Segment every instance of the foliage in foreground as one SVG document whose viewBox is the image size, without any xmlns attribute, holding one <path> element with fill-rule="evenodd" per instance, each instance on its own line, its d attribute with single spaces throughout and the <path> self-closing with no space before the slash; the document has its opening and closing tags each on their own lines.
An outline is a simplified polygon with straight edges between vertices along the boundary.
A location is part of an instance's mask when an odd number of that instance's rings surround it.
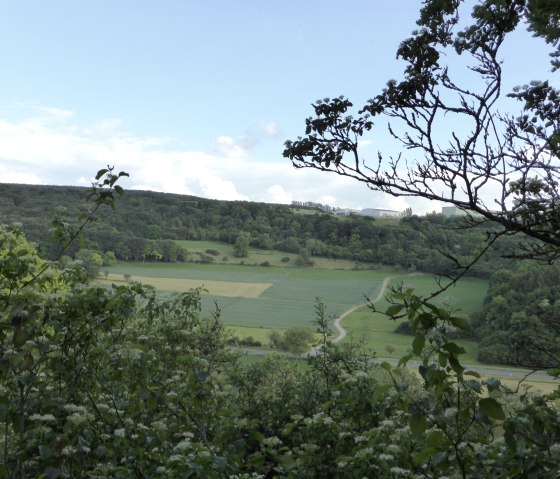
<svg viewBox="0 0 560 479">
<path fill-rule="evenodd" d="M 407 314 L 414 334 L 413 353 L 421 363 L 419 381 L 402 368 L 373 364 L 367 355 L 330 344 L 324 308 L 318 305 L 316 325 L 323 340 L 306 368 L 282 358 L 269 357 L 261 364 L 239 364 L 226 346 L 227 338 L 217 315 L 202 319 L 198 291 L 160 298 L 151 289 L 135 284 L 107 289 L 84 285 L 75 268 L 47 267 L 17 229 L 5 226 L 0 233 L 0 418 L 2 422 L 1 475 L 8 478 L 41 477 L 167 478 L 362 477 L 557 477 L 560 460 L 558 395 L 508 394 L 497 380 L 483 380 L 460 365 L 461 348 L 445 337 L 446 323 L 463 328 L 462 320 L 437 307 L 427 304 L 410 291 L 399 292 L 388 315 Z"/>
</svg>

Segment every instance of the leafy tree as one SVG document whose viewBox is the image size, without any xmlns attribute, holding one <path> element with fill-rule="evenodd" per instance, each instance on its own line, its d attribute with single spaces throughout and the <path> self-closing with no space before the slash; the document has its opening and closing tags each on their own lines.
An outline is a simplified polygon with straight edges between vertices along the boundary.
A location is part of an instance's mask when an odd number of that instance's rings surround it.
<svg viewBox="0 0 560 479">
<path fill-rule="evenodd" d="M 556 339 L 560 334 L 560 266 L 556 264 L 552 265 L 543 265 L 531 263 L 523 263 L 513 270 L 499 270 L 490 279 L 488 294 L 485 299 L 483 312 L 475 317 L 474 327 L 476 337 L 480 339 L 479 359 L 486 362 L 513 364 L 531 367 L 552 368 L 560 368 L 560 349 Z"/>
<path fill-rule="evenodd" d="M 102 255 L 99 252 L 88 249 L 82 249 L 76 254 L 76 258 L 84 269 L 89 279 L 96 279 L 100 271 L 101 266 L 104 264 Z"/>
<path fill-rule="evenodd" d="M 560 48 L 559 7 L 557 2 L 538 0 L 501 1 L 483 0 L 476 2 L 468 20 L 465 2 L 458 0 L 426 0 L 420 12 L 417 30 L 400 45 L 396 55 L 406 63 L 402 81 L 389 80 L 385 89 L 359 109 L 357 116 L 350 114 L 353 103 L 344 97 L 320 100 L 313 105 L 315 116 L 306 119 L 305 137 L 286 142 L 284 154 L 297 168 L 312 168 L 353 178 L 373 189 L 394 195 L 414 196 L 448 203 L 502 225 L 503 229 L 489 234 L 488 243 L 494 242 L 498 237 L 522 232 L 533 240 L 516 254 L 551 261 L 560 256 L 560 216 L 558 202 L 560 126 L 560 92 L 545 78 L 517 88 L 506 96 L 520 103 L 521 113 L 514 115 L 498 110 L 503 103 L 502 48 L 514 31 L 527 27 L 534 35 L 542 38 L 551 46 L 554 70 L 559 67 Z M 412 153 L 414 160 L 404 154 L 385 156 L 380 151 L 377 160 L 370 162 L 359 151 L 359 138 L 385 124 L 389 122 L 388 133 L 401 144 L 403 151 Z M 446 65 L 446 59 L 453 55 L 468 68 L 467 75 L 478 77 L 462 81 L 464 70 L 457 73 Z"/>
<path fill-rule="evenodd" d="M 299 253 L 295 260 L 296 265 L 301 266 L 310 266 L 314 265 L 309 252 L 306 248 L 302 248 Z"/>
<path fill-rule="evenodd" d="M 285 350 L 297 355 L 300 355 L 309 350 L 309 349 L 314 338 L 313 332 L 309 328 L 299 327 L 294 327 L 286 329 L 282 335 L 276 331 L 272 331 L 269 335 L 270 343 L 272 347 Z"/>
<path fill-rule="evenodd" d="M 234 246 L 234 256 L 239 257 L 247 257 L 250 243 L 250 236 L 248 232 L 240 232 L 237 237 Z"/>
</svg>

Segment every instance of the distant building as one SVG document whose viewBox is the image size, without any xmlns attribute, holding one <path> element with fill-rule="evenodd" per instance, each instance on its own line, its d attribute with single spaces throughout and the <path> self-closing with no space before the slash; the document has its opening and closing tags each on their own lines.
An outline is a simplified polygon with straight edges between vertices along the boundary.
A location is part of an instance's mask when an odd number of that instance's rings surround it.
<svg viewBox="0 0 560 479">
<path fill-rule="evenodd" d="M 467 214 L 464 210 L 462 210 L 455 206 L 443 206 L 442 209 L 442 215 L 447 217 L 456 216 L 463 216 Z"/>
<path fill-rule="evenodd" d="M 403 214 L 399 211 L 383 209 L 369 208 L 365 209 L 361 210 L 360 214 L 363 216 L 378 217 L 399 217 Z"/>
</svg>

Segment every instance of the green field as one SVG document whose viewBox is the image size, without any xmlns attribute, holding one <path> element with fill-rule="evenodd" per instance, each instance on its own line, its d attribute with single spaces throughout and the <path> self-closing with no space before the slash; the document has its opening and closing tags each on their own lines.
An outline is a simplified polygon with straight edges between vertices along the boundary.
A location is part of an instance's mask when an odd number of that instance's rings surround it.
<svg viewBox="0 0 560 479">
<path fill-rule="evenodd" d="M 375 313 L 364 307 L 345 318 L 343 324 L 354 338 L 364 338 L 367 345 L 381 357 L 386 357 L 390 355 L 386 348 L 389 345 L 396 348 L 391 357 L 400 357 L 408 351 L 411 347 L 412 338 L 408 335 L 394 333 L 397 324 L 383 315 Z M 446 306 L 459 309 L 461 315 L 468 315 L 481 309 L 487 286 L 487 282 L 479 279 L 466 278 L 433 300 L 436 305 Z M 400 284 L 414 288 L 416 293 L 425 296 L 436 290 L 438 285 L 430 275 L 393 275 L 392 286 Z M 478 350 L 478 345 L 475 341 L 457 340 L 467 351 L 465 361 L 471 364 L 477 363 L 476 358 Z M 384 299 L 375 304 L 377 310 L 383 311 L 389 306 L 388 302 Z"/>
<path fill-rule="evenodd" d="M 319 297 L 326 305 L 331 320 L 354 305 L 363 304 L 365 295 L 375 299 L 385 278 L 391 278 L 390 284 L 395 286 L 400 283 L 413 288 L 417 294 L 427 295 L 436 290 L 438 285 L 431 275 L 405 272 L 388 268 L 368 269 L 340 269 L 280 267 L 266 267 L 232 264 L 202 264 L 120 263 L 112 267 L 104 269 L 111 273 L 110 280 L 117 283 L 124 281 L 123 274 L 130 274 L 132 280 L 148 280 L 165 291 L 164 285 L 183 285 L 185 291 L 194 286 L 208 287 L 209 291 L 217 283 L 226 289 L 228 296 L 205 294 L 202 299 L 204 312 L 208 313 L 214 306 L 214 300 L 219 304 L 223 321 L 236 337 L 243 338 L 250 336 L 266 345 L 270 331 L 274 329 L 281 331 L 292 326 L 313 326 L 315 297 Z M 341 324 L 349 333 L 345 341 L 364 341 L 367 347 L 381 357 L 399 358 L 410 349 L 412 340 L 411 336 L 395 333 L 396 323 L 379 314 L 372 313 L 367 307 L 363 306 L 345 318 Z M 487 288 L 487 281 L 465 277 L 456 285 L 434 299 L 435 303 L 459 309 L 466 315 L 480 310 Z M 463 361 L 471 365 L 481 364 L 476 360 L 478 345 L 474 341 L 457 340 L 467 351 Z M 546 391 L 551 387 L 548 381 L 537 381 L 532 379 L 527 383 Z M 375 304 L 378 310 L 384 310 L 389 304 L 384 298 Z M 390 344 L 396 350 L 389 354 L 386 348 Z M 255 286 L 260 292 L 256 297 L 247 297 L 253 295 Z M 507 378 L 509 369 L 504 369 L 503 377 Z M 271 285 L 259 290 L 259 285 Z M 215 247 L 216 243 L 205 243 L 211 245 Z M 237 291 L 238 296 L 230 296 Z"/>
<path fill-rule="evenodd" d="M 219 252 L 217 256 L 213 256 L 215 263 L 258 266 L 268 261 L 270 266 L 295 267 L 295 261 L 297 254 L 283 252 L 275 250 L 265 250 L 254 248 L 249 248 L 248 256 L 243 258 L 238 258 L 234 256 L 234 252 L 233 245 L 227 243 L 211 241 L 176 240 L 177 243 L 187 250 L 189 261 L 196 261 L 200 260 L 200 254 L 207 254 L 206 250 L 214 250 Z M 356 262 L 342 259 L 334 259 L 315 257 L 313 259 L 316 268 L 325 269 L 352 269 L 356 267 Z M 290 261 L 282 261 L 283 258 L 288 258 Z"/>
<path fill-rule="evenodd" d="M 319 298 L 325 303 L 331 323 L 338 316 L 353 306 L 365 303 L 365 297 L 373 298 L 377 296 L 385 278 L 390 277 L 393 286 L 400 283 L 414 288 L 418 294 L 426 295 L 437 289 L 438 285 L 430 275 L 404 272 L 388 268 L 370 269 L 301 268 L 291 267 L 268 267 L 234 264 L 206 264 L 121 263 L 106 269 L 110 274 L 109 281 L 116 282 L 124 281 L 124 275 L 130 275 L 131 279 L 154 285 L 158 289 L 166 291 L 186 291 L 194 287 L 201 287 L 209 290 L 202 298 L 203 313 L 207 313 L 218 304 L 222 319 L 240 338 L 251 336 L 266 344 L 270 330 L 301 326 L 311 327 L 315 315 L 315 299 Z M 410 348 L 411 340 L 410 336 L 394 333 L 395 323 L 363 307 L 343 319 L 342 325 L 350 335 L 345 341 L 364 340 L 369 348 L 377 352 L 378 356 L 388 357 L 387 344 L 396 348 L 390 356 L 399 357 Z M 468 278 L 433 300 L 437 303 L 461 309 L 465 315 L 480 310 L 487 286 L 486 281 Z M 474 362 L 477 350 L 477 343 L 464 341 L 469 362 Z M 383 311 L 389 305 L 384 298 L 375 305 Z M 216 247 L 216 243 L 198 241 L 199 247 Z"/>
<path fill-rule="evenodd" d="M 141 279 L 146 283 L 160 283 L 166 279 L 185 279 L 185 291 L 194 286 L 204 287 L 215 282 L 262 284 L 270 285 L 262 291 L 258 297 L 249 297 L 245 294 L 234 296 L 207 294 L 203 296 L 203 311 L 208 312 L 214 305 L 214 301 L 218 302 L 224 324 L 256 328 L 285 328 L 295 326 L 310 326 L 314 316 L 315 298 L 319 297 L 326 304 L 328 312 L 332 317 L 339 315 L 354 305 L 363 303 L 365 296 L 375 296 L 387 271 L 373 270 L 340 270 L 309 268 L 267 268 L 244 265 L 212 264 L 208 265 L 202 264 L 120 263 L 115 266 L 105 269 L 111 274 L 110 278 L 114 281 L 122 281 L 125 274 L 130 275 L 132 280 Z M 169 290 L 177 291 L 176 283 Z"/>
</svg>

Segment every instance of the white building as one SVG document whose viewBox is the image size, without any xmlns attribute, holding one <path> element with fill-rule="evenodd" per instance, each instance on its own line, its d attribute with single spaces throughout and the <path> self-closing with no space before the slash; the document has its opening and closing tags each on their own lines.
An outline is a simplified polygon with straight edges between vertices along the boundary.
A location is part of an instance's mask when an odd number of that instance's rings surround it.
<svg viewBox="0 0 560 479">
<path fill-rule="evenodd" d="M 383 209 L 371 208 L 367 208 L 360 211 L 361 216 L 380 217 L 397 217 L 401 216 L 401 212 L 399 211 Z"/>
</svg>

